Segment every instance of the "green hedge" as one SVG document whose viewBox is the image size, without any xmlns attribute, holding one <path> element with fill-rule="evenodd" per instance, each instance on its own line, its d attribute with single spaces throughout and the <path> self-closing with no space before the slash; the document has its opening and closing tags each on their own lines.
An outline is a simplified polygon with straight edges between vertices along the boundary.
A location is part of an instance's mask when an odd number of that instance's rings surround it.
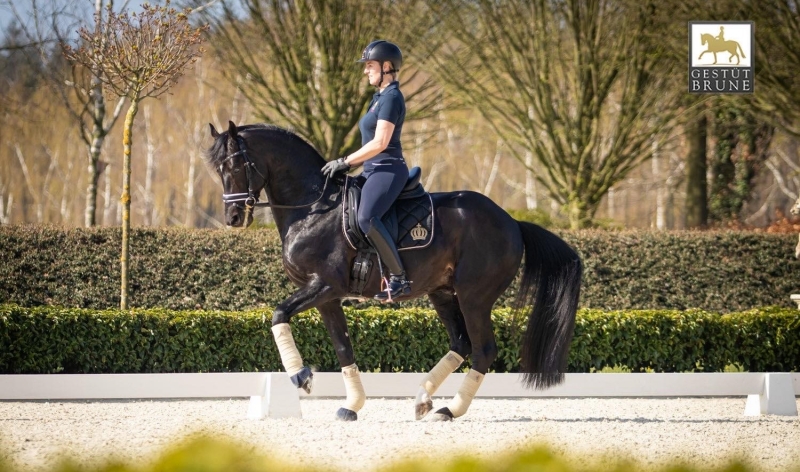
<svg viewBox="0 0 800 472">
<path fill-rule="evenodd" d="M 722 313 L 766 306 L 792 306 L 788 295 L 800 289 L 800 263 L 794 257 L 795 235 L 746 232 L 561 232 L 562 236 L 580 252 L 586 268 L 580 306 L 606 310 L 699 308 Z M 132 232 L 130 301 L 133 306 L 187 310 L 247 310 L 275 306 L 294 291 L 282 268 L 280 242 L 276 231 L 269 229 L 238 231 L 133 228 Z M 29 306 L 47 305 L 105 309 L 119 307 L 119 228 L 67 229 L 42 226 L 0 226 L 0 301 Z M 496 306 L 509 306 L 516 289 L 512 285 Z M 401 304 L 405 306 L 431 307 L 426 298 Z"/>
<path fill-rule="evenodd" d="M 282 369 L 271 335 L 269 310 L 238 312 L 178 312 L 134 309 L 128 312 L 1 305 L 0 310 L 0 374 L 65 373 L 112 373 L 277 371 Z M 620 365 L 635 371 L 679 372 L 686 371 L 723 371 L 727 365 L 737 365 L 748 371 L 800 371 L 800 311 L 775 307 L 721 315 L 698 310 L 611 312 L 580 309 L 569 364 L 570 372 L 589 372 Z M 414 308 L 397 310 L 347 308 L 346 314 L 360 370 L 419 372 L 429 370 L 449 348 L 446 333 L 432 310 Z M 339 371 L 338 362 L 319 314 L 312 311 L 293 319 L 293 333 L 306 363 L 322 371 Z M 493 312 L 495 332 L 500 352 L 492 370 L 514 372 L 518 367 L 517 356 L 522 320 L 515 320 L 508 308 Z"/>
</svg>

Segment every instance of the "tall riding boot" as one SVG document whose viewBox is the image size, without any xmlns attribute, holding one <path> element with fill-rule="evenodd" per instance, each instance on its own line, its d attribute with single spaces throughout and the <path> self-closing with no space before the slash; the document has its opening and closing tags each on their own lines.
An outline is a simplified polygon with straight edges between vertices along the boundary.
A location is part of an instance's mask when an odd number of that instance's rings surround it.
<svg viewBox="0 0 800 472">
<path fill-rule="evenodd" d="M 381 260 L 388 268 L 390 275 L 387 288 L 374 297 L 379 300 L 390 301 L 396 297 L 410 293 L 410 282 L 406 280 L 404 268 L 395 244 L 382 222 L 377 218 L 370 219 L 370 229 L 366 236 L 369 241 L 376 250 Z"/>
</svg>

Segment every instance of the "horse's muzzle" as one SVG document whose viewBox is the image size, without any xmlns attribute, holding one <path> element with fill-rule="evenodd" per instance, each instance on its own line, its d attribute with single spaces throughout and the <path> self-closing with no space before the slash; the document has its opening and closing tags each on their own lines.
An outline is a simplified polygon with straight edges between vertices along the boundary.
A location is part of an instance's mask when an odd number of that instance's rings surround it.
<svg viewBox="0 0 800 472">
<path fill-rule="evenodd" d="M 243 206 L 237 205 L 230 205 L 226 211 L 226 225 L 233 228 L 249 227 L 253 221 L 252 212 L 247 212 Z"/>
</svg>

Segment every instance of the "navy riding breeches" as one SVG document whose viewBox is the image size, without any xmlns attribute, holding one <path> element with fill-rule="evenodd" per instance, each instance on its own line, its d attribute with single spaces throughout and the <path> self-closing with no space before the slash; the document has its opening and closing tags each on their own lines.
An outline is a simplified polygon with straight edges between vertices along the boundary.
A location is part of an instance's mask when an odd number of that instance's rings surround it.
<svg viewBox="0 0 800 472">
<path fill-rule="evenodd" d="M 358 225 L 365 235 L 370 231 L 370 219 L 375 218 L 381 219 L 389 209 L 401 192 L 407 182 L 409 173 L 406 162 L 399 160 L 387 160 L 372 166 L 361 175 L 367 177 L 362 187 L 361 199 L 358 214 Z"/>
</svg>

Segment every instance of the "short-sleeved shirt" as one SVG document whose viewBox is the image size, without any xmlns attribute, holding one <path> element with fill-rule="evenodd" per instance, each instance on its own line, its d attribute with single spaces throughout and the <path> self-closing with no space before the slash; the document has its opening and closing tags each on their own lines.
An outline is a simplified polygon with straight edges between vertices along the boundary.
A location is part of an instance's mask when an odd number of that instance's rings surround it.
<svg viewBox="0 0 800 472">
<path fill-rule="evenodd" d="M 361 132 L 363 145 L 374 139 L 378 120 L 385 120 L 395 125 L 393 133 L 387 147 L 379 154 L 364 163 L 364 171 L 370 170 L 375 164 L 404 162 L 400 138 L 406 113 L 404 98 L 398 87 L 398 81 L 393 81 L 381 92 L 375 93 L 366 113 L 359 122 L 359 128 Z"/>
</svg>

